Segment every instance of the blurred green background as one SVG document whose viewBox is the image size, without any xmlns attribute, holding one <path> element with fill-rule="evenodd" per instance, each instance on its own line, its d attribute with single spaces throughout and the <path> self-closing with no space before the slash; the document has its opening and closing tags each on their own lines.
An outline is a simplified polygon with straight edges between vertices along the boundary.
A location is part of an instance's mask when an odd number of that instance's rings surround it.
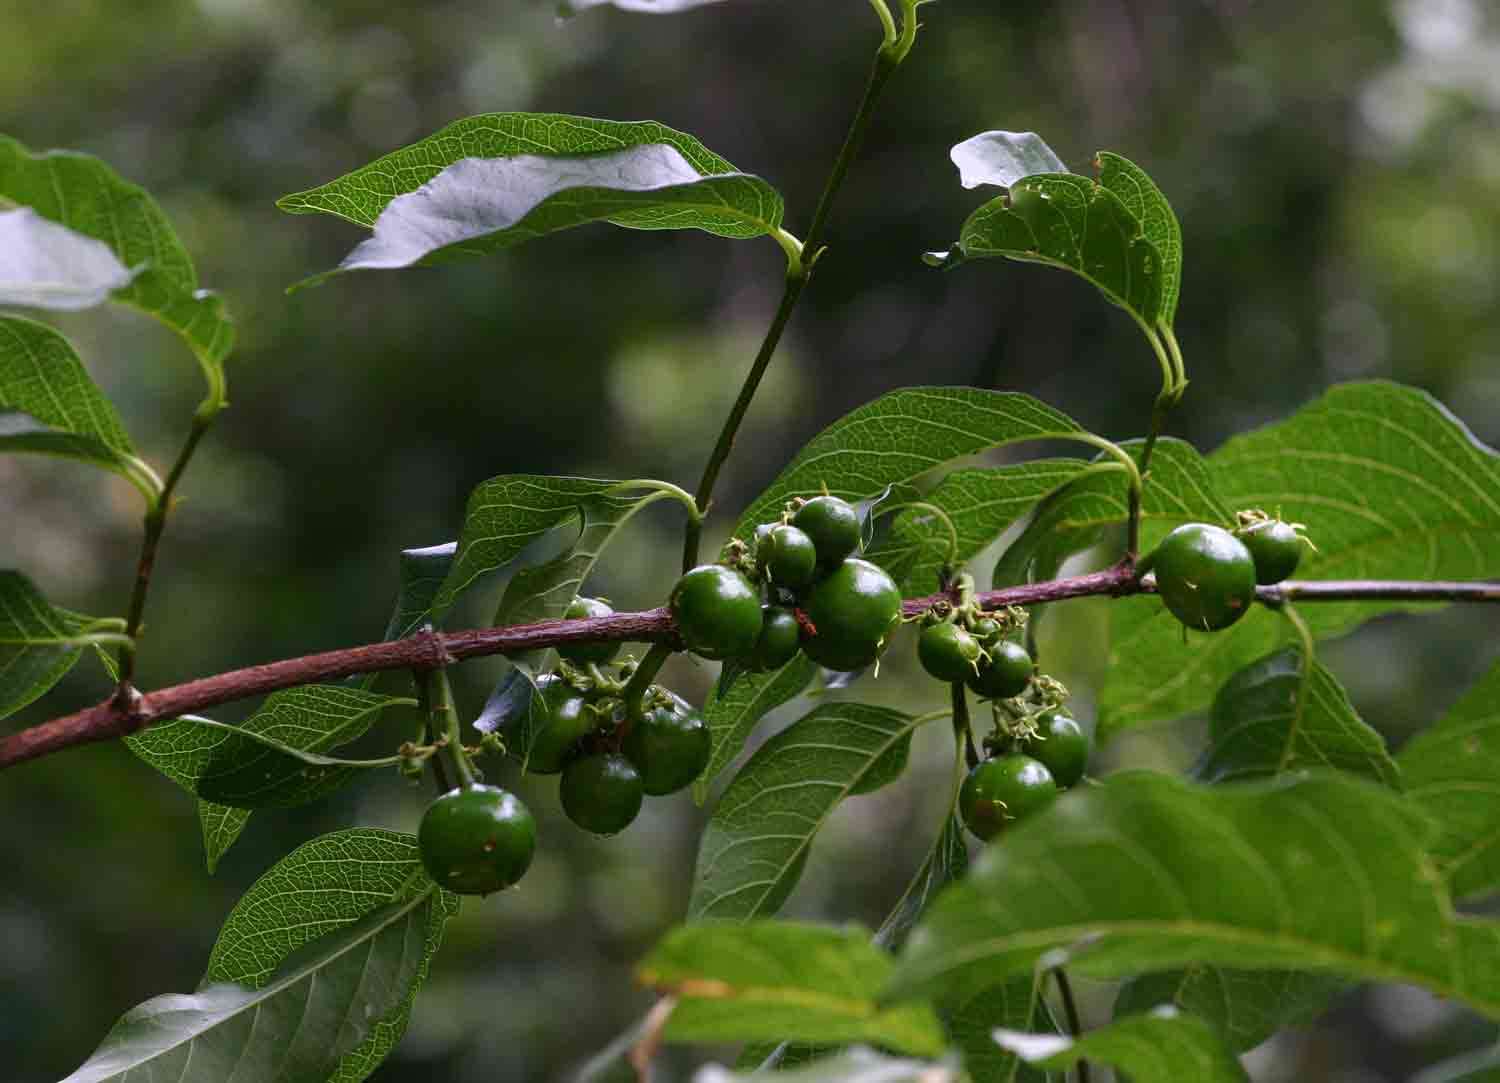
<svg viewBox="0 0 1500 1083">
<path fill-rule="evenodd" d="M 466 0 L 400 5 L 353 0 L 9 0 L 0 20 L 0 129 L 31 146 L 88 149 L 154 192 L 240 325 L 227 412 L 195 462 L 161 556 L 140 677 L 147 688 L 259 661 L 378 639 L 392 604 L 397 550 L 453 538 L 472 485 L 507 471 L 665 477 L 690 488 L 777 298 L 782 256 L 773 244 L 590 227 L 471 264 L 350 278 L 288 297 L 284 286 L 334 264 L 362 234 L 335 220 L 285 217 L 272 204 L 470 113 L 534 109 L 666 122 L 776 185 L 787 195 L 789 229 L 803 231 L 858 94 L 879 33 L 864 1 L 733 0 L 672 18 L 599 11 L 559 24 L 547 2 Z M 1140 434 L 1157 387 L 1156 366 L 1127 318 L 1069 275 L 993 262 L 945 275 L 923 268 L 917 254 L 947 244 L 982 194 L 960 190 L 947 148 L 990 127 L 1039 131 L 1077 172 L 1100 146 L 1126 153 L 1161 181 L 1185 226 L 1186 272 L 1177 329 L 1194 380 L 1171 431 L 1209 450 L 1232 432 L 1281 416 L 1336 380 L 1387 376 L 1432 390 L 1489 443 L 1500 442 L 1500 15 L 1485 0 L 1064 0 L 1044 4 L 948 0 L 926 8 L 919 46 L 893 84 L 835 216 L 827 254 L 720 484 L 718 533 L 809 436 L 849 409 L 903 383 L 961 383 L 1030 391 L 1114 438 Z M 324 805 L 259 814 L 213 878 L 204 871 L 193 801 L 117 746 L 88 747 L 4 774 L 0 788 L 0 1077 L 52 1081 L 76 1068 L 123 1010 L 152 995 L 196 986 L 220 922 L 244 887 L 299 841 L 353 823 L 413 829 L 428 794 L 385 776 Z M 630 965 L 684 909 L 701 814 L 685 796 L 658 801 L 619 839 L 595 842 L 565 824 L 551 782 L 506 774 L 542 819 L 542 853 L 519 891 L 468 906 L 452 925 L 405 1042 L 377 1079 L 446 1081 L 557 1079 L 631 1022 L 650 999 L 631 984 Z M 24 569 L 54 602 L 101 615 L 123 611 L 139 535 L 134 492 L 65 464 L 0 459 L 0 566 Z M 790 913 L 877 923 L 917 863 L 940 816 L 943 740 L 930 732 L 907 780 L 845 806 L 820 841 Z M 1435 718 L 1500 652 L 1493 615 L 1451 612 L 1378 621 L 1327 652 L 1365 717 L 1395 741 Z M 1393 1080 L 1491 1033 L 1471 1017 L 1414 991 L 1351 991 L 1322 1024 L 1277 1039 L 1250 1056 L 1258 1079 Z M 192 358 L 148 319 L 98 312 L 61 321 L 153 462 L 170 462 L 200 393 Z M 613 548 L 593 586 L 624 608 L 659 604 L 676 571 L 680 521 L 658 505 Z M 1070 679 L 1084 704 L 1102 663 L 1098 605 L 1077 602 L 1048 626 L 1046 667 Z M 1097 763 L 1186 764 L 1202 737 L 1196 720 L 1116 741 Z M 898 652 L 863 697 L 933 707 L 942 697 Z M 106 684 L 88 663 L 14 727 L 97 700 Z M 678 659 L 668 673 L 678 690 L 700 700 L 713 673 Z M 476 710 L 497 667 L 466 666 L 460 694 Z M 1090 1017 L 1106 1018 L 1111 990 L 1085 989 Z M 461 616 L 487 623 L 497 583 Z"/>
</svg>

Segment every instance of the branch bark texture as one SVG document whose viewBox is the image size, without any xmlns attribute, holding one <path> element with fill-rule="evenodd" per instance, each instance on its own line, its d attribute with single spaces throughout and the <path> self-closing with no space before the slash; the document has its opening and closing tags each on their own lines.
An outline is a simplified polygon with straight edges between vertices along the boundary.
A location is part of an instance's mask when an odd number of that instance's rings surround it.
<svg viewBox="0 0 1500 1083">
<path fill-rule="evenodd" d="M 624 641 L 681 646 L 669 609 L 664 608 L 579 620 L 554 620 L 521 626 L 421 634 L 404 639 L 325 652 L 240 669 L 151 692 L 123 702 L 113 698 L 86 709 L 0 738 L 0 769 L 79 745 L 122 738 L 157 722 L 289 688 L 389 670 L 428 670 L 473 658 L 530 651 L 580 642 Z M 1347 581 L 1292 581 L 1258 589 L 1258 599 L 1271 607 L 1292 601 L 1500 602 L 1500 581 Z M 1155 592 L 1152 578 L 1139 579 L 1131 567 L 1122 564 L 1100 572 L 980 593 L 974 597 L 987 609 L 1035 605 L 1088 596 L 1121 596 Z M 905 615 L 914 616 L 952 595 L 937 594 L 904 602 Z"/>
</svg>

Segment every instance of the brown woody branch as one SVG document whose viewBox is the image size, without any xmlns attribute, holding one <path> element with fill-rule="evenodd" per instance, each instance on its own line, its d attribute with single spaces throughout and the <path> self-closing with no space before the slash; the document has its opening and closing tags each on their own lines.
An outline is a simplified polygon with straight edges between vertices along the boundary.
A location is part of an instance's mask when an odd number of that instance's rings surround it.
<svg viewBox="0 0 1500 1083">
<path fill-rule="evenodd" d="M 162 689 L 121 702 L 112 699 L 73 714 L 0 738 L 0 769 L 78 745 L 121 738 L 156 722 L 284 689 L 381 671 L 431 669 L 466 659 L 528 651 L 581 642 L 610 641 L 649 642 L 680 646 L 669 609 L 659 609 L 580 620 L 555 620 L 522 626 L 421 634 L 401 640 L 337 650 L 245 668 Z M 1435 601 L 1500 602 L 1500 582 L 1350 581 L 1292 581 L 1258 590 L 1259 600 L 1273 606 L 1289 601 Z M 1124 564 L 1090 574 L 980 593 L 975 598 L 986 608 L 1035 605 L 1088 596 L 1121 596 L 1155 591 L 1151 577 L 1141 580 Z M 949 596 L 940 594 L 904 602 L 906 616 L 916 615 Z"/>
</svg>

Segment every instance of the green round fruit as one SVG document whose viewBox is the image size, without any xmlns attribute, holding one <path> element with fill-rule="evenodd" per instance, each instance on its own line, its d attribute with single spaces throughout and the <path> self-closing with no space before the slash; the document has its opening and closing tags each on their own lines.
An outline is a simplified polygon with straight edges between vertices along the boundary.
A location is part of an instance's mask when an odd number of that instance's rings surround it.
<svg viewBox="0 0 1500 1083">
<path fill-rule="evenodd" d="M 989 658 L 980 662 L 977 672 L 971 670 L 965 678 L 970 688 L 981 696 L 992 699 L 1006 699 L 1022 694 L 1030 684 L 1034 673 L 1033 659 L 1023 646 L 1010 641 L 999 641 L 987 646 Z"/>
<path fill-rule="evenodd" d="M 804 532 L 813 542 L 816 548 L 818 565 L 825 569 L 833 568 L 860 548 L 861 540 L 861 528 L 858 513 L 850 503 L 836 497 L 821 496 L 806 501 L 793 517 L 792 524 Z"/>
<path fill-rule="evenodd" d="M 963 821 L 970 831 L 981 839 L 990 840 L 1000 833 L 1007 824 L 1026 818 L 1051 804 L 1059 794 L 1052 775 L 1042 763 L 1026 755 L 1012 754 L 983 761 L 972 769 L 961 787 L 959 803 Z"/>
<path fill-rule="evenodd" d="M 564 770 L 560 785 L 561 803 L 566 814 L 576 825 L 596 835 L 613 835 L 625 829 L 637 817 L 642 804 L 644 791 L 640 773 L 624 756 L 613 753 L 601 753 L 575 760 Z"/>
<path fill-rule="evenodd" d="M 844 672 L 860 669 L 876 662 L 902 617 L 902 602 L 899 588 L 884 570 L 865 560 L 850 557 L 812 588 L 803 604 L 803 610 L 815 631 L 804 630 L 802 645 L 809 657 L 827 669 Z"/>
<path fill-rule="evenodd" d="M 968 631 L 949 621 L 928 626 L 920 634 L 918 640 L 918 658 L 925 670 L 937 680 L 947 682 L 962 681 L 973 673 L 975 664 L 981 656 L 980 645 Z"/>
<path fill-rule="evenodd" d="M 779 669 L 793 659 L 800 649 L 800 627 L 792 609 L 784 606 L 766 606 L 763 610 L 762 629 L 754 650 L 749 657 L 749 668 L 759 672 L 766 672 Z"/>
<path fill-rule="evenodd" d="M 1203 631 L 1211 631 L 1227 628 L 1246 614 L 1255 596 L 1256 572 L 1254 559 L 1244 544 L 1227 530 L 1209 524 L 1187 524 L 1177 528 L 1165 537 L 1148 560 L 1149 567 L 1155 571 L 1158 592 L 1171 613 L 1188 628 Z"/>
<path fill-rule="evenodd" d="M 1255 566 L 1257 583 L 1267 585 L 1279 583 L 1293 575 L 1300 561 L 1305 543 L 1295 529 L 1288 523 L 1278 520 L 1266 520 L 1237 531 L 1235 535 L 1251 553 Z"/>
<path fill-rule="evenodd" d="M 682 576 L 672 591 L 670 605 L 677 628 L 688 648 L 704 658 L 719 660 L 749 654 L 755 646 L 761 631 L 762 618 L 759 594 L 739 571 L 715 564 L 706 564 L 694 568 Z"/>
<path fill-rule="evenodd" d="M 985 648 L 1000 639 L 1003 629 L 1000 623 L 993 618 L 981 617 L 972 622 L 969 627 L 970 634 Z"/>
<path fill-rule="evenodd" d="M 818 551 L 812 539 L 804 531 L 793 525 L 777 525 L 769 531 L 757 551 L 771 582 L 788 590 L 797 591 L 811 584 L 816 576 L 818 561 Z"/>
<path fill-rule="evenodd" d="M 540 679 L 528 713 L 524 767 L 529 773 L 554 774 L 560 772 L 575 755 L 582 740 L 597 727 L 598 717 L 581 694 L 559 677 L 552 675 Z"/>
<path fill-rule="evenodd" d="M 691 784 L 707 766 L 711 752 L 711 736 L 704 719 L 697 711 L 679 711 L 663 705 L 648 710 L 632 721 L 622 748 L 623 754 L 637 770 L 645 794 L 655 796 L 674 793 Z"/>
<path fill-rule="evenodd" d="M 557 647 L 559 656 L 573 664 L 580 666 L 591 664 L 605 665 L 614 659 L 620 648 L 619 642 L 599 642 L 570 644 Z M 613 615 L 615 611 L 606 603 L 598 599 L 579 597 L 563 613 L 564 620 L 597 618 Z"/>
<path fill-rule="evenodd" d="M 512 886 L 520 880 L 532 862 L 536 840 L 536 823 L 526 806 L 512 794 L 497 787 L 480 785 L 449 791 L 429 804 L 418 830 L 419 851 L 424 867 L 435 883 L 458 894 L 486 895 Z"/>
<path fill-rule="evenodd" d="M 1035 720 L 1038 737 L 1023 741 L 1020 750 L 1043 764 L 1051 773 L 1058 787 L 1066 789 L 1074 785 L 1083 777 L 1090 752 L 1090 739 L 1073 718 L 1059 709 L 1041 713 Z"/>
</svg>

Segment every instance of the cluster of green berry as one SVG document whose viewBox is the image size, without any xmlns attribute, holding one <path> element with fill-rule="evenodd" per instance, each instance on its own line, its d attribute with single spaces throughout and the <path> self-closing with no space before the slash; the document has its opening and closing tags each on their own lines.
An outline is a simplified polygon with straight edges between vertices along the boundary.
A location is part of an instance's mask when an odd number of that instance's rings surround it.
<svg viewBox="0 0 1500 1083">
<path fill-rule="evenodd" d="M 670 795 L 690 785 L 707 765 L 711 750 L 710 733 L 700 713 L 680 697 L 660 685 L 649 685 L 637 700 L 627 692 L 637 665 L 632 658 L 613 666 L 619 645 L 608 641 L 561 646 L 559 671 L 539 677 L 527 721 L 523 752 L 526 771 L 539 774 L 560 774 L 560 799 L 565 812 L 576 825 L 596 835 L 615 835 L 635 820 L 646 796 Z M 585 598 L 576 600 L 564 614 L 569 620 L 610 616 L 614 611 L 602 600 Z"/>
<path fill-rule="evenodd" d="M 530 773 L 560 776 L 560 800 L 566 814 L 577 826 L 597 835 L 617 834 L 637 818 L 645 796 L 667 795 L 689 786 L 706 767 L 711 751 L 709 731 L 699 711 L 662 686 L 649 685 L 637 701 L 627 694 L 638 663 L 631 659 L 616 663 L 618 642 L 586 642 L 560 647 L 558 671 L 538 676 L 513 749 Z M 488 894 L 516 884 L 529 866 L 535 849 L 536 829 L 532 814 L 516 796 L 498 787 L 477 784 L 454 789 L 431 803 L 417 833 L 425 869 L 437 883 L 460 894 Z M 601 599 L 578 598 L 564 611 L 566 620 L 610 616 L 614 610 Z"/>
<path fill-rule="evenodd" d="M 1154 572 L 1157 591 L 1170 612 L 1187 628 L 1214 632 L 1232 625 L 1248 612 L 1257 586 L 1279 583 L 1294 574 L 1304 546 L 1311 547 L 1311 542 L 1300 533 L 1301 524 L 1289 524 L 1255 509 L 1239 513 L 1237 528 L 1233 531 L 1209 524 L 1189 523 L 1172 530 L 1137 566 L 1140 573 Z"/>
<path fill-rule="evenodd" d="M 960 791 L 958 808 L 969 831 L 984 840 L 993 839 L 1004 827 L 1046 807 L 1058 794 L 1083 778 L 1090 750 L 1089 738 L 1060 705 L 1068 693 L 1056 680 L 1038 674 L 1031 654 L 1015 637 L 1024 629 L 1029 615 L 1020 609 L 985 612 L 973 600 L 973 581 L 966 575 L 957 579 L 958 604 L 938 603 L 924 615 L 917 656 L 924 669 L 937 680 L 964 685 L 994 705 L 996 730 L 985 742 L 986 758 L 973 765 Z"/>
<path fill-rule="evenodd" d="M 757 528 L 753 549 L 743 543 L 732 544 L 727 563 L 701 565 L 688 571 L 676 584 L 669 600 L 676 627 L 688 649 L 705 658 L 735 662 L 757 672 L 779 669 L 802 651 L 824 668 L 841 672 L 861 669 L 876 662 L 902 618 L 902 600 L 898 586 L 884 570 L 860 557 L 862 528 L 857 510 L 846 501 L 828 495 L 790 502 L 780 520 Z"/>
<path fill-rule="evenodd" d="M 1059 707 L 1048 707 L 1035 714 L 1012 720 L 985 743 L 992 755 L 973 766 L 960 789 L 959 806 L 964 823 L 973 834 L 987 841 L 997 836 L 1010 823 L 1026 818 L 1053 803 L 1060 791 L 1072 787 L 1083 778 L 1090 751 L 1090 740 L 1076 721 Z"/>
</svg>

